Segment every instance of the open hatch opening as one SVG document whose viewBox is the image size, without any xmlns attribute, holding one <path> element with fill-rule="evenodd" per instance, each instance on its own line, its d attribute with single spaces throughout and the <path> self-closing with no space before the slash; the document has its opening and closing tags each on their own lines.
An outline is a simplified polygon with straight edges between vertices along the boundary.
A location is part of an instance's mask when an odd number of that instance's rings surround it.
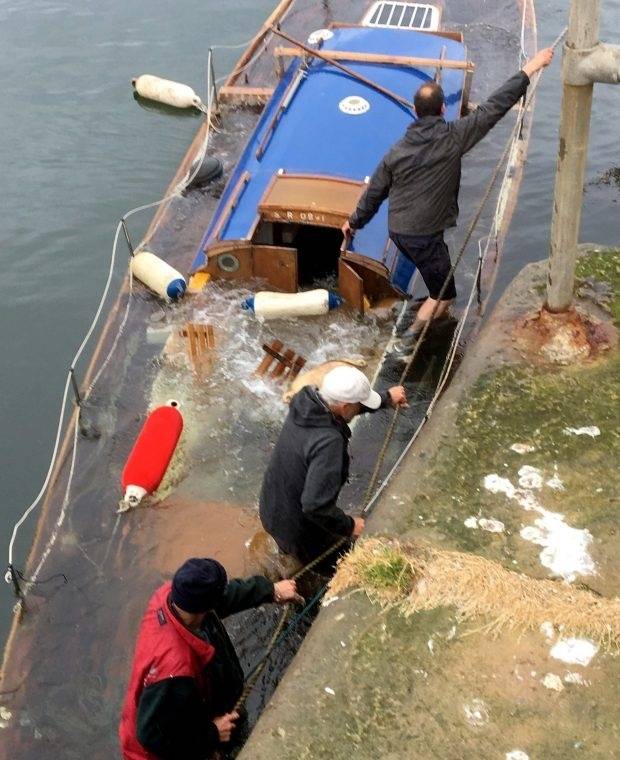
<svg viewBox="0 0 620 760">
<path fill-rule="evenodd" d="M 253 240 L 255 244 L 278 246 L 295 249 L 297 253 L 298 287 L 303 288 L 324 284 L 326 280 L 332 280 L 334 284 L 338 274 L 338 263 L 343 235 L 338 228 L 294 223 L 263 222 L 257 230 Z"/>
</svg>

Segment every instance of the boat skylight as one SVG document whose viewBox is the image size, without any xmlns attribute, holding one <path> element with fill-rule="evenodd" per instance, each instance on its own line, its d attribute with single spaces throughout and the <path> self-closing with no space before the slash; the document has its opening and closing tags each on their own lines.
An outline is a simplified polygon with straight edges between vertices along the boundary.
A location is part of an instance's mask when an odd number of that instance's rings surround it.
<svg viewBox="0 0 620 760">
<path fill-rule="evenodd" d="M 386 2 L 382 0 L 374 3 L 366 14 L 362 23 L 366 26 L 388 28 L 396 28 L 429 31 L 435 31 L 439 30 L 440 12 L 438 8 L 429 4 L 398 2 Z"/>
</svg>

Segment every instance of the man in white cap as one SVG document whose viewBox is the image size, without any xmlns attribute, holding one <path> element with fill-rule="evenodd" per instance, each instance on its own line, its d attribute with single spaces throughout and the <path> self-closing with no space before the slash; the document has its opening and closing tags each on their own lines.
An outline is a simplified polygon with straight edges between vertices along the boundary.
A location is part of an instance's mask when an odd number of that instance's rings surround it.
<svg viewBox="0 0 620 760">
<path fill-rule="evenodd" d="M 352 366 L 340 366 L 326 374 L 320 387 L 306 386 L 291 399 L 289 412 L 275 447 L 263 481 L 260 497 L 260 516 L 264 528 L 275 540 L 280 550 L 305 564 L 322 554 L 341 539 L 346 539 L 335 554 L 322 562 L 319 571 L 328 572 L 339 555 L 352 539 L 357 538 L 365 527 L 363 518 L 350 516 L 337 506 L 338 495 L 349 476 L 348 442 L 351 434 L 348 424 L 357 414 L 375 411 L 383 406 L 407 406 L 405 389 L 398 385 L 381 394 L 374 391 L 365 375 Z"/>
</svg>

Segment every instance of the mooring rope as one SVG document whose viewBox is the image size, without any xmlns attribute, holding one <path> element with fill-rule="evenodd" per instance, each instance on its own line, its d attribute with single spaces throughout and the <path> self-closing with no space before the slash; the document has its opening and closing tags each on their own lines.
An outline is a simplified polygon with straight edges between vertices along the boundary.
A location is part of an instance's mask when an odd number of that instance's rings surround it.
<svg viewBox="0 0 620 760">
<path fill-rule="evenodd" d="M 119 237 L 127 219 L 137 213 L 158 207 L 175 198 L 190 184 L 198 173 L 207 150 L 212 124 L 212 114 L 214 101 L 211 77 L 211 51 L 209 51 L 207 70 L 207 100 L 205 137 L 201 146 L 194 159 L 195 168 L 188 177 L 177 184 L 170 193 L 157 201 L 135 207 L 124 214 L 116 228 L 106 280 L 95 314 L 87 331 L 70 363 L 62 395 L 51 460 L 42 486 L 33 502 L 27 507 L 14 525 L 9 542 L 7 570 L 5 574 L 5 581 L 13 585 L 19 604 L 24 604 L 26 589 L 22 589 L 19 583 L 19 579 L 25 580 L 23 574 L 14 567 L 14 553 L 15 543 L 19 530 L 38 505 L 46 492 L 57 463 L 60 441 L 67 409 L 69 391 L 72 385 L 76 366 L 91 339 L 98 324 L 109 293 L 115 269 Z M 36 582 L 36 578 L 56 539 L 69 499 L 71 486 L 75 469 L 75 458 L 78 439 L 77 432 L 79 424 L 80 410 L 76 411 L 76 430 L 74 436 L 72 451 L 72 462 L 61 511 L 54 530 L 46 545 L 33 577 L 28 580 L 28 585 Z M 124 314 L 109 352 L 86 391 L 84 400 L 88 399 L 116 350 L 120 338 L 128 319 L 133 293 L 133 280 L 130 265 L 128 271 L 128 297 Z"/>
</svg>

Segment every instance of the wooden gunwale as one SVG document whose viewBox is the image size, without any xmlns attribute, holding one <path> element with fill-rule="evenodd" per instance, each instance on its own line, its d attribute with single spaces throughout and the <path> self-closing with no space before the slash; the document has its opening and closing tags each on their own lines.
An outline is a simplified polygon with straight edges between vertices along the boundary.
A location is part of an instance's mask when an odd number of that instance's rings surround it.
<svg viewBox="0 0 620 760">
<path fill-rule="evenodd" d="M 257 33 L 250 42 L 248 46 L 237 61 L 233 70 L 229 75 L 224 84 L 223 88 L 233 88 L 244 67 L 251 59 L 264 37 L 270 32 L 273 25 L 279 23 L 284 15 L 288 10 L 295 0 L 282 0 L 280 2 L 265 21 Z"/>
<path fill-rule="evenodd" d="M 228 200 L 212 233 L 211 237 L 217 240 L 221 231 L 228 221 L 232 212 L 236 206 L 244 190 L 251 178 L 251 173 L 246 170 L 239 178 Z"/>
</svg>

